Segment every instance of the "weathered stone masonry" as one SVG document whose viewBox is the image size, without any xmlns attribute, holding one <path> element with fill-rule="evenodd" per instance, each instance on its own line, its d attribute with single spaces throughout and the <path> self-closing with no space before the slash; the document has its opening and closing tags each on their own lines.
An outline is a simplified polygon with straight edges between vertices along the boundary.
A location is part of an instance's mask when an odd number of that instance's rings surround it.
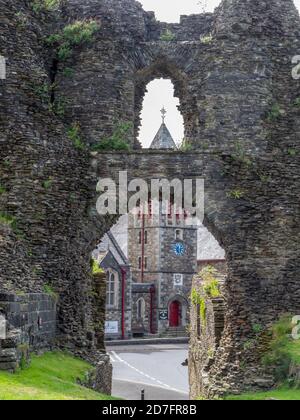
<svg viewBox="0 0 300 420">
<path fill-rule="evenodd" d="M 131 176 L 138 175 L 148 179 L 156 175 L 171 177 L 204 176 L 206 181 L 206 224 L 226 250 L 228 277 L 225 286 L 227 305 L 224 333 L 217 353 L 206 374 L 207 380 L 200 392 L 208 397 L 229 390 L 240 390 L 256 387 L 255 374 L 260 377 L 263 373 L 257 368 L 261 355 L 252 350 L 247 352 L 244 345 L 253 335 L 253 324 L 271 325 L 283 312 L 300 313 L 299 262 L 299 109 L 294 102 L 300 96 L 299 82 L 291 77 L 292 56 L 300 54 L 299 16 L 291 0 L 224 0 L 214 14 L 182 18 L 181 24 L 169 25 L 155 21 L 153 14 L 147 13 L 134 0 L 70 0 L 59 12 L 36 15 L 32 12 L 29 1 L 1 1 L 0 54 L 7 57 L 7 80 L 0 82 L 0 155 L 0 176 L 5 192 L 0 195 L 0 209 L 15 218 L 16 223 L 1 227 L 0 267 L 1 289 L 6 292 L 42 292 L 46 283 L 50 284 L 58 295 L 57 335 L 61 345 L 83 355 L 93 353 L 95 339 L 92 304 L 92 281 L 88 257 L 99 239 L 113 224 L 114 218 L 97 218 L 95 212 L 97 177 L 116 174 L 119 169 L 127 168 Z M 136 136 L 139 128 L 142 103 L 147 83 L 157 77 L 169 77 L 173 82 L 180 101 L 187 138 L 197 153 L 168 155 L 143 152 L 92 156 L 75 148 L 66 134 L 71 124 L 79 123 L 83 142 L 94 144 L 113 132 L 116 121 L 133 121 L 131 146 L 139 148 Z M 72 57 L 64 64 L 55 62 L 55 51 L 44 44 L 44 38 L 73 20 L 86 18 L 98 19 L 102 26 L 91 44 L 74 48 Z M 64 99 L 65 113 L 59 118 L 49 112 L 48 105 L 35 88 L 55 81 L 55 100 Z M 161 41 L 160 36 L 168 26 L 176 36 L 172 42 Z M 65 75 L 64 66 L 74 69 L 72 77 Z M 203 43 L 199 38 L 210 34 L 212 39 Z M 20 10 L 26 19 L 19 22 Z"/>
</svg>

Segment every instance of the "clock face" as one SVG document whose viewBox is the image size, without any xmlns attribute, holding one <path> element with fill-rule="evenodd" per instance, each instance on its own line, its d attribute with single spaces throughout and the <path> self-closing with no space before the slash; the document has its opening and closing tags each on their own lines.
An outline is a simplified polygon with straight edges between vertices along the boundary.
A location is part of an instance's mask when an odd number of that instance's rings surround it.
<svg viewBox="0 0 300 420">
<path fill-rule="evenodd" d="M 183 256 L 185 252 L 185 245 L 181 243 L 177 243 L 173 245 L 173 252 L 178 256 Z"/>
</svg>

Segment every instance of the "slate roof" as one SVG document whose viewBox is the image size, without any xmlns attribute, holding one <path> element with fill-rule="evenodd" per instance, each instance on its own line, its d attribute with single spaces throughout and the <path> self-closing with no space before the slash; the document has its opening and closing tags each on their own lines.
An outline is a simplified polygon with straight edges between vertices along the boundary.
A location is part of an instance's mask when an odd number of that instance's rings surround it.
<svg viewBox="0 0 300 420">
<path fill-rule="evenodd" d="M 160 128 L 151 144 L 150 149 L 176 149 L 176 145 L 165 123 L 163 122 Z"/>
</svg>

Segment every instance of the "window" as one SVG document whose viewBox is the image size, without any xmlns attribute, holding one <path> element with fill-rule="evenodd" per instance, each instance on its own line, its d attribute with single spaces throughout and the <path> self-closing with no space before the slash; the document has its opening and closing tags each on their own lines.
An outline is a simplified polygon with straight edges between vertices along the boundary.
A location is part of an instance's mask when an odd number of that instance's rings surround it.
<svg viewBox="0 0 300 420">
<path fill-rule="evenodd" d="M 108 273 L 107 292 L 107 301 L 106 299 L 107 307 L 113 308 L 112 307 L 117 307 L 117 288 L 118 284 L 117 283 L 118 277 L 115 273 L 111 272 Z"/>
<path fill-rule="evenodd" d="M 140 256 L 138 259 L 138 266 L 141 271 L 142 268 L 142 259 Z"/>
<path fill-rule="evenodd" d="M 145 300 L 142 298 L 140 298 L 137 302 L 137 319 L 139 320 L 143 320 L 144 322 L 145 316 L 145 306 L 146 308 Z"/>
<path fill-rule="evenodd" d="M 183 240 L 183 230 L 181 229 L 177 229 L 175 233 L 175 239 L 178 240 Z"/>
<path fill-rule="evenodd" d="M 147 269 L 148 267 L 148 259 L 146 256 L 144 259 L 144 268 Z"/>
<path fill-rule="evenodd" d="M 145 231 L 144 234 L 144 242 L 146 246 L 148 243 L 148 231 Z"/>
</svg>

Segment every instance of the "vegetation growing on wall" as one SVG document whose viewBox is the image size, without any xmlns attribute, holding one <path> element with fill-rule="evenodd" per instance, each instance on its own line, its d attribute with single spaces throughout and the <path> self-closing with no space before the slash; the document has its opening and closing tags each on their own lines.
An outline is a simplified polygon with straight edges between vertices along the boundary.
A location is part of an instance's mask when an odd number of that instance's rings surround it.
<svg viewBox="0 0 300 420">
<path fill-rule="evenodd" d="M 160 39 L 162 41 L 170 42 L 175 40 L 175 34 L 169 29 L 167 29 L 161 34 Z"/>
<path fill-rule="evenodd" d="M 273 122 L 277 120 L 282 114 L 282 112 L 280 107 L 278 103 L 274 103 L 267 117 L 267 119 L 269 122 Z"/>
<path fill-rule="evenodd" d="M 82 140 L 80 132 L 80 127 L 79 123 L 73 123 L 71 127 L 69 128 L 67 133 L 68 137 L 71 141 L 74 147 L 79 150 L 85 150 L 86 148 Z"/>
<path fill-rule="evenodd" d="M 212 43 L 213 39 L 213 38 L 212 34 L 208 34 L 208 35 L 201 36 L 200 39 L 201 43 L 205 44 L 209 44 Z"/>
<path fill-rule="evenodd" d="M 6 192 L 6 188 L 0 183 L 0 195 L 4 194 Z"/>
<path fill-rule="evenodd" d="M 39 13 L 43 11 L 45 12 L 54 11 L 58 9 L 62 2 L 62 0 L 32 0 L 31 3 L 32 10 L 36 13 Z"/>
<path fill-rule="evenodd" d="M 50 36 L 46 39 L 46 43 L 51 46 L 55 47 L 57 52 L 57 58 L 61 61 L 65 61 L 71 57 L 73 53 L 73 49 L 78 46 L 90 43 L 93 39 L 95 35 L 100 29 L 100 25 L 98 21 L 94 20 L 83 20 L 81 21 L 77 21 L 64 27 L 60 33 L 54 34 Z"/>
<path fill-rule="evenodd" d="M 117 125 L 113 132 L 112 136 L 103 139 L 97 144 L 92 147 L 92 151 L 106 151 L 121 150 L 128 151 L 130 150 L 131 136 L 133 125 L 131 122 L 122 122 Z"/>
<path fill-rule="evenodd" d="M 200 276 L 203 280 L 203 290 L 205 294 L 208 298 L 216 298 L 220 296 L 221 295 L 220 290 L 220 286 L 218 278 L 217 280 L 218 270 L 211 265 L 207 265 L 209 266 L 204 267 L 199 274 Z"/>
<path fill-rule="evenodd" d="M 59 297 L 59 296 L 54 290 L 52 286 L 48 284 L 45 284 L 43 287 L 43 289 L 44 293 L 45 293 L 51 297 L 54 301 L 58 301 Z"/>
<path fill-rule="evenodd" d="M 92 274 L 95 275 L 101 274 L 104 273 L 103 269 L 100 267 L 98 261 L 97 261 L 94 259 L 92 259 L 91 262 L 91 266 Z"/>
<path fill-rule="evenodd" d="M 192 144 L 190 143 L 188 139 L 183 139 L 182 143 L 179 145 L 178 150 L 182 152 L 188 152 L 192 150 L 193 148 Z"/>
</svg>

